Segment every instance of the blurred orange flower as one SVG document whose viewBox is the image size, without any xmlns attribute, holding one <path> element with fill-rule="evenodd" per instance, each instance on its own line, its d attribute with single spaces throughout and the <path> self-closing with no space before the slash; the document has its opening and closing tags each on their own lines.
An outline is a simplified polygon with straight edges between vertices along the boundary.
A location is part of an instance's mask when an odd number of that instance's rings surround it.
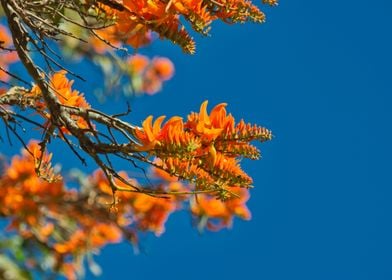
<svg viewBox="0 0 392 280">
<path fill-rule="evenodd" d="M 147 57 L 143 55 L 137 54 L 128 58 L 129 72 L 131 75 L 132 83 L 134 90 L 138 93 L 142 92 L 147 94 L 152 95 L 156 93 L 161 90 L 163 82 L 168 80 L 172 78 L 174 74 L 174 66 L 172 62 L 167 58 L 161 57 L 156 57 L 151 60 Z"/>
<path fill-rule="evenodd" d="M 1 68 L 5 70 L 4 72 L 3 70 L 0 69 L 0 80 L 5 81 L 9 81 L 10 77 L 5 71 L 9 70 L 8 69 L 9 65 L 17 61 L 18 57 L 16 51 L 12 51 L 8 50 L 12 47 L 12 39 L 9 33 L 8 28 L 0 24 L 0 68 Z M 3 48 L 7 49 L 5 50 L 1 49 Z"/>
<path fill-rule="evenodd" d="M 128 58 L 129 67 L 131 72 L 137 74 L 142 74 L 149 64 L 149 58 L 143 55 L 137 54 L 135 55 L 133 55 Z"/>
<path fill-rule="evenodd" d="M 152 60 L 152 68 L 155 72 L 158 77 L 163 81 L 168 80 L 172 78 L 174 74 L 174 66 L 172 62 L 167 58 L 161 57 L 157 57 Z"/>
<path fill-rule="evenodd" d="M 208 194 L 203 194 L 197 195 L 197 199 L 191 200 L 191 211 L 194 216 L 200 219 L 204 217 L 208 219 L 207 228 L 211 230 L 218 230 L 224 227 L 231 227 L 235 216 L 239 217 L 242 219 L 248 220 L 251 218 L 251 214 L 249 210 L 246 205 L 249 198 L 249 192 L 247 189 L 235 187 L 231 187 L 233 188 L 229 188 L 231 192 L 235 193 L 237 197 L 231 198 L 225 201 L 219 200 L 215 197 Z"/>
</svg>

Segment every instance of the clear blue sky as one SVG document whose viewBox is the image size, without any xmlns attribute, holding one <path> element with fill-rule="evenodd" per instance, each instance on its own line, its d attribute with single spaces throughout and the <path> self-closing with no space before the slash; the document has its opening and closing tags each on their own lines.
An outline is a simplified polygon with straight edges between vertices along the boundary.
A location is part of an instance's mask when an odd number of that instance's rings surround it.
<svg viewBox="0 0 392 280">
<path fill-rule="evenodd" d="M 213 25 L 212 38 L 197 38 L 198 47 L 196 56 L 186 56 L 177 48 L 167 43 L 158 43 L 141 52 L 152 55 L 166 55 L 176 63 L 176 75 L 158 96 L 134 99 L 132 116 L 140 120 L 149 114 L 184 115 L 195 109 L 207 98 L 211 105 L 223 102 L 229 103 L 228 109 L 236 117 L 267 126 L 275 133 L 274 141 L 261 145 L 263 160 L 256 162 L 244 162 L 244 167 L 254 179 L 255 185 L 249 205 L 254 217 L 250 222 L 236 220 L 233 229 L 215 233 L 206 233 L 200 236 L 191 226 L 189 216 L 184 213 L 175 214 L 168 222 L 166 232 L 160 239 L 149 235 L 141 240 L 145 253 L 135 256 L 130 246 L 125 244 L 107 247 L 97 259 L 105 273 L 98 279 L 257 279 L 392 279 L 392 199 L 391 166 L 392 45 L 391 0 L 309 1 L 281 1 L 277 8 L 267 10 L 268 22 L 263 25 Z"/>
</svg>

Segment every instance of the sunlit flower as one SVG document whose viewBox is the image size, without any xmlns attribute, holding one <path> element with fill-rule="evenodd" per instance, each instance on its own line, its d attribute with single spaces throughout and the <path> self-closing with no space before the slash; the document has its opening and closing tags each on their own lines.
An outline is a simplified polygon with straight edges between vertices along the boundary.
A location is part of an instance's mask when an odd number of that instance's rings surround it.
<svg viewBox="0 0 392 280">
<path fill-rule="evenodd" d="M 216 139 L 220 135 L 222 131 L 222 127 L 213 126 L 217 123 L 211 123 L 211 119 L 216 117 L 211 113 L 211 118 L 209 115 L 207 112 L 208 101 L 204 101 L 201 106 L 199 114 L 194 113 L 189 115 L 187 123 L 185 124 L 187 128 L 191 129 L 193 131 L 201 137 L 204 143 L 208 143 Z M 221 107 L 226 105 L 225 103 L 217 105 L 217 107 Z M 213 111 L 213 113 L 215 112 L 217 111 Z"/>
<path fill-rule="evenodd" d="M 51 76 L 50 83 L 50 89 L 53 90 L 61 104 L 68 106 L 83 108 L 90 108 L 90 106 L 87 102 L 82 93 L 76 90 L 72 89 L 73 84 L 73 80 L 69 81 L 66 77 L 66 71 L 62 70 L 55 73 Z M 40 96 L 42 100 L 42 90 L 36 85 L 34 85 L 29 94 L 33 95 L 37 100 L 37 108 L 40 108 L 41 113 L 46 119 L 50 120 L 50 113 L 44 112 L 45 108 L 45 103 L 41 100 L 36 98 Z M 84 129 L 88 129 L 90 128 L 87 122 L 83 118 L 76 116 L 71 115 L 71 117 L 76 123 L 79 128 Z M 70 133 L 65 127 L 61 128 L 63 133 Z"/>
<path fill-rule="evenodd" d="M 153 124 L 153 117 L 149 116 L 142 124 L 142 128 L 136 129 L 135 136 L 140 145 L 133 145 L 136 151 L 146 152 L 161 159 L 161 168 L 168 173 L 196 184 L 198 189 L 214 189 L 223 195 L 222 188 L 225 185 L 248 187 L 252 185 L 252 178 L 243 171 L 240 166 L 240 159 L 244 157 L 256 159 L 260 156 L 259 150 L 248 142 L 255 140 L 265 141 L 271 139 L 271 132 L 263 127 L 247 124 L 241 120 L 237 125 L 231 114 L 226 113 L 226 103 L 219 104 L 212 109 L 210 113 L 207 112 L 207 100 L 200 107 L 199 113 L 191 113 L 185 123 L 177 116 L 173 117 L 164 123 L 164 116 L 157 118 Z"/>
<path fill-rule="evenodd" d="M 263 12 L 249 1 L 245 0 L 236 0 L 207 2 L 200 0 L 173 0 L 166 2 L 155 0 L 145 1 L 123 0 L 124 10 L 118 11 L 101 4 L 102 10 L 106 12 L 108 19 L 114 20 L 115 24 L 113 30 L 110 30 L 114 41 L 122 41 L 136 48 L 138 48 L 151 42 L 151 32 L 153 31 L 159 34 L 160 37 L 168 39 L 182 47 L 185 52 L 191 53 L 195 53 L 195 44 L 185 27 L 180 18 L 182 18 L 189 22 L 192 28 L 196 31 L 204 35 L 208 34 L 212 21 L 219 20 L 230 23 L 251 21 L 256 22 L 265 22 L 265 16 Z M 271 5 L 277 5 L 277 0 L 264 0 L 263 3 Z"/>
<path fill-rule="evenodd" d="M 83 95 L 79 91 L 72 89 L 73 80 L 69 81 L 66 77 L 66 71 L 62 70 L 53 74 L 50 81 L 50 84 L 55 93 L 58 97 L 60 102 L 65 105 L 78 107 L 83 108 L 89 108 L 90 106 L 86 101 Z"/>
<path fill-rule="evenodd" d="M 149 115 L 143 122 L 142 126 L 143 130 L 136 130 L 135 132 L 136 136 L 141 143 L 141 147 L 137 147 L 137 150 L 142 151 L 147 151 L 153 149 L 155 146 L 159 141 L 159 137 L 161 130 L 161 125 L 165 118 L 165 116 L 160 117 L 155 120 L 154 124 L 152 123 L 153 117 L 153 116 Z"/>
</svg>

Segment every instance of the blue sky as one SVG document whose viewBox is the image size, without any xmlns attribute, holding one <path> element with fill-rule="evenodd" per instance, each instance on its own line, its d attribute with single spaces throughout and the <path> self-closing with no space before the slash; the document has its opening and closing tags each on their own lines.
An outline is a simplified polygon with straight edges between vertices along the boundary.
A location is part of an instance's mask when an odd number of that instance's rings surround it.
<svg viewBox="0 0 392 280">
<path fill-rule="evenodd" d="M 149 115 L 185 115 L 198 109 L 202 101 L 209 99 L 211 107 L 219 102 L 228 102 L 228 109 L 236 117 L 271 128 L 275 136 L 274 140 L 259 146 L 264 158 L 257 162 L 243 161 L 244 168 L 255 180 L 249 205 L 254 218 L 249 222 L 236 220 L 233 229 L 200 235 L 192 227 L 187 213 L 176 213 L 169 219 L 165 234 L 158 238 L 147 236 L 142 239 L 143 253 L 136 256 L 128 244 L 109 246 L 96 258 L 104 272 L 100 279 L 264 279 L 268 280 L 281 279 L 392 279 L 392 184 L 391 180 L 392 138 L 391 128 L 392 82 L 392 25 L 390 21 L 392 2 L 387 0 L 307 1 L 281 1 L 277 8 L 266 8 L 267 23 L 260 25 L 232 25 L 214 24 L 210 38 L 197 38 L 197 53 L 193 56 L 183 54 L 180 49 L 167 42 L 159 42 L 140 52 L 144 54 L 168 56 L 176 65 L 176 76 L 164 86 L 164 91 L 153 97 L 142 97 L 132 101 L 132 119 L 138 121 Z M 96 279 L 89 274 L 87 279 Z"/>
<path fill-rule="evenodd" d="M 261 145 L 263 160 L 256 162 L 244 162 L 244 168 L 254 177 L 255 185 L 249 205 L 254 216 L 250 222 L 236 221 L 232 230 L 200 235 L 191 227 L 188 214 L 177 213 L 169 220 L 166 233 L 161 238 L 147 237 L 142 241 L 146 252 L 136 257 L 128 245 L 112 246 L 105 249 L 97 259 L 104 269 L 101 279 L 239 279 L 392 279 L 392 217 L 391 150 L 392 38 L 390 16 L 392 2 L 388 1 L 281 1 L 279 7 L 267 10 L 268 22 L 263 25 L 213 25 L 211 38 L 197 38 L 198 44 L 197 54 L 189 57 L 167 43 L 157 43 L 142 52 L 153 55 L 166 55 L 174 61 L 177 69 L 176 75 L 159 96 L 136 99 L 133 103 L 133 115 L 142 118 L 151 113 L 155 115 L 167 114 L 184 115 L 197 108 L 203 100 L 208 99 L 211 105 L 223 102 L 229 103 L 228 109 L 236 117 L 264 125 L 271 129 L 276 137 L 272 142 Z"/>
</svg>

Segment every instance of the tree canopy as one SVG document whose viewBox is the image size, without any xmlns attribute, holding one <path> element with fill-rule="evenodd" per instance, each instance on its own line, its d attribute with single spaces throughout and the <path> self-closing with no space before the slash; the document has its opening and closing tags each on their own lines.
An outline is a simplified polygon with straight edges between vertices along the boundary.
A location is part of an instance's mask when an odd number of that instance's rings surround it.
<svg viewBox="0 0 392 280">
<path fill-rule="evenodd" d="M 1 138 L 3 148 L 15 142 L 23 148 L 21 154 L 12 156 L 10 160 L 1 157 L 0 180 L 0 214 L 7 223 L 0 246 L 0 279 L 31 279 L 40 274 L 42 278 L 63 275 L 69 279 L 80 279 L 86 259 L 92 272 L 99 273 L 98 267 L 92 259 L 92 254 L 107 244 L 128 240 L 137 249 L 139 233 L 152 232 L 158 236 L 164 232 L 165 223 L 171 213 L 184 208 L 190 212 L 198 229 L 218 230 L 232 225 L 235 216 L 250 220 L 251 214 L 246 205 L 253 180 L 241 167 L 241 159 L 260 159 L 260 150 L 252 143 L 272 140 L 272 134 L 267 128 L 236 119 L 227 110 L 227 103 L 218 104 L 208 110 L 208 101 L 203 102 L 197 112 L 191 112 L 185 117 L 147 116 L 141 125 L 127 122 L 131 110 L 110 114 L 91 106 L 94 93 L 99 100 L 110 104 L 110 94 L 117 93 L 129 99 L 141 94 L 154 94 L 161 90 L 163 83 L 174 75 L 174 64 L 166 57 L 149 58 L 136 52 L 157 39 L 169 40 L 188 54 L 193 54 L 197 48 L 191 34 L 195 32 L 205 36 L 210 34 L 211 23 L 219 20 L 227 24 L 251 22 L 260 23 L 265 22 L 265 15 L 257 6 L 246 0 L 74 0 L 70 1 L 54 0 L 1 0 L 0 20 L 0 115 L 4 129 Z M 86 78 L 75 71 L 75 64 L 64 63 L 64 58 L 74 61 L 89 62 L 104 76 L 104 87 L 98 88 L 90 87 L 91 91 L 84 94 L 76 89 L 73 80 Z M 69 150 L 81 163 L 79 170 L 69 171 L 67 177 L 52 160 L 50 147 L 53 142 Z M 128 162 L 143 178 L 137 178 L 117 168 L 119 161 Z M 88 161 L 94 161 L 97 170 L 86 176 L 82 168 Z M 263 0 L 264 5 L 277 5 L 276 0 Z M 18 64 L 25 72 L 15 69 Z"/>
</svg>

